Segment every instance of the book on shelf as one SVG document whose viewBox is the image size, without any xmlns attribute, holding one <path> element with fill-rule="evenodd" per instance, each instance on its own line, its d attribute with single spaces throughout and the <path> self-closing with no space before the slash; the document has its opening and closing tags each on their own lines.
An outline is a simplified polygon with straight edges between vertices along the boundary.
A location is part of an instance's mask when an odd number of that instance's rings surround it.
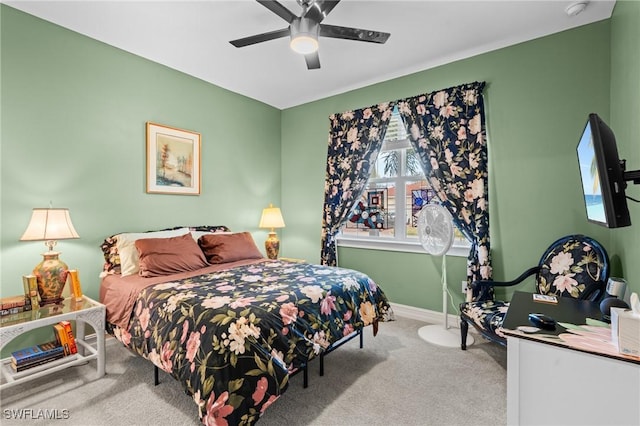
<svg viewBox="0 0 640 426">
<path fill-rule="evenodd" d="M 11 362 L 17 366 L 20 366 L 24 364 L 28 364 L 38 360 L 47 359 L 55 355 L 60 354 L 64 355 L 64 351 L 63 347 L 59 345 L 56 340 L 48 342 L 42 344 L 36 345 L 13 352 L 11 358 Z"/>
<path fill-rule="evenodd" d="M 57 342 L 63 347 L 64 351 L 64 355 L 67 355 L 71 354 L 69 345 L 67 332 L 62 324 L 58 323 L 53 325 L 56 337 Z"/>
<path fill-rule="evenodd" d="M 44 358 L 38 359 L 27 363 L 17 364 L 12 361 L 11 366 L 14 372 L 19 372 L 48 363 L 52 361 L 60 359 L 65 357 L 65 354 L 62 352 L 53 354 Z"/>
<path fill-rule="evenodd" d="M 71 325 L 70 321 L 65 320 L 58 323 L 63 326 L 67 333 L 68 342 L 70 351 L 70 354 L 76 354 L 78 351 L 77 346 Z"/>
</svg>

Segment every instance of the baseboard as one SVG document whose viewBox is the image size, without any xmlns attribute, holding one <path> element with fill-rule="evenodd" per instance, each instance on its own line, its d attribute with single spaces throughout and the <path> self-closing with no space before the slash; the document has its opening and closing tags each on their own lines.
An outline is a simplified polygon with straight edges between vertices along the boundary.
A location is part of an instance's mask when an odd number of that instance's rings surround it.
<svg viewBox="0 0 640 426">
<path fill-rule="evenodd" d="M 432 324 L 444 324 L 444 317 L 442 312 L 439 312 L 411 306 L 395 303 L 390 303 L 391 306 L 395 314 L 402 317 L 421 321 Z M 448 323 L 449 327 L 459 328 L 460 317 L 457 315 L 448 314 Z"/>
<path fill-rule="evenodd" d="M 116 343 L 119 341 L 112 336 L 106 333 L 105 334 L 105 347 Z M 96 342 L 96 333 L 92 333 L 85 336 L 85 340 L 86 342 L 95 346 Z"/>
</svg>

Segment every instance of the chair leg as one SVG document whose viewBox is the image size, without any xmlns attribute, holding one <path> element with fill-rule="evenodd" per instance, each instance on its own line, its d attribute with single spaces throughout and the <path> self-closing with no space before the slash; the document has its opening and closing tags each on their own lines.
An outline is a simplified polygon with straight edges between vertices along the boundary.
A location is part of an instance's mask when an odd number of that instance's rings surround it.
<svg viewBox="0 0 640 426">
<path fill-rule="evenodd" d="M 461 319 L 460 323 L 461 339 L 461 349 L 466 351 L 467 347 L 466 343 L 468 331 L 468 324 L 466 321 Z"/>
</svg>

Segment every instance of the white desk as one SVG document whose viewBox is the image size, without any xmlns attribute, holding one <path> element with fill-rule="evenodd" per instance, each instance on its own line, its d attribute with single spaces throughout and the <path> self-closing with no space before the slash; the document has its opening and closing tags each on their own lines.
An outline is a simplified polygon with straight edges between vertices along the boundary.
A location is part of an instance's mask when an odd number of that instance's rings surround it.
<svg viewBox="0 0 640 426">
<path fill-rule="evenodd" d="M 612 358 L 512 336 L 507 336 L 507 425 L 608 425 L 640 425 L 640 364 L 624 360 Z"/>
<path fill-rule="evenodd" d="M 531 293 L 515 292 L 503 325 L 507 341 L 507 425 L 608 425 L 640 426 L 640 357 L 620 354 L 611 342 L 610 327 L 587 326 L 588 318 L 598 320 L 602 315 L 597 304 L 561 296 L 557 304 L 540 303 L 533 300 Z M 529 325 L 528 314 L 533 312 L 544 313 L 556 319 L 559 323 L 555 331 L 542 331 L 527 335 L 516 328 L 522 325 Z M 573 333 L 560 324 L 571 324 L 580 326 L 580 333 Z"/>
</svg>

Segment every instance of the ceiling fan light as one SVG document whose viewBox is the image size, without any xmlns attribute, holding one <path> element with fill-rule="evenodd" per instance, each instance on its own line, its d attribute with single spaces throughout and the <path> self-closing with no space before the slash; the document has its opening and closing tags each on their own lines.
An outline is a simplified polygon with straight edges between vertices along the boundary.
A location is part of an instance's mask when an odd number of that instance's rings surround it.
<svg viewBox="0 0 640 426">
<path fill-rule="evenodd" d="M 305 55 L 316 52 L 319 46 L 317 38 L 316 38 L 309 34 L 304 34 L 300 33 L 291 38 L 290 45 L 291 49 L 297 53 Z"/>
</svg>

